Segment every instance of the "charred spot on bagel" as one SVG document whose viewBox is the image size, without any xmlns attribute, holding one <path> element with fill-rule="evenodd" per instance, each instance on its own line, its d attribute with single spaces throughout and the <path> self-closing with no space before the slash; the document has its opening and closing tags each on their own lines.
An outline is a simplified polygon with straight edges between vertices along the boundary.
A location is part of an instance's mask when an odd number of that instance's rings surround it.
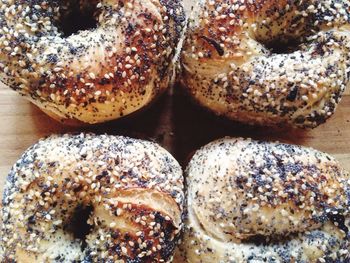
<svg viewBox="0 0 350 263">
<path fill-rule="evenodd" d="M 347 225 L 345 223 L 345 219 L 344 215 L 340 214 L 337 210 L 336 212 L 331 212 L 327 215 L 329 219 L 330 220 L 340 229 L 346 233 L 347 234 L 349 233 L 349 229 Z"/>
<path fill-rule="evenodd" d="M 202 40 L 203 39 L 213 46 L 216 50 L 219 55 L 222 56 L 224 55 L 224 50 L 216 40 L 215 42 L 215 40 L 205 36 L 201 36 Z"/>
<path fill-rule="evenodd" d="M 245 244 L 253 244 L 257 246 L 262 246 L 274 245 L 278 245 L 285 240 L 286 236 L 286 235 L 282 233 L 281 235 L 273 235 L 269 236 L 263 235 L 254 235 L 242 240 L 242 243 Z M 286 234 L 290 237 L 288 238 L 297 238 L 298 233 L 296 233 L 292 234 L 288 233 Z"/>
<path fill-rule="evenodd" d="M 297 98 L 299 87 L 293 87 L 291 91 L 289 93 L 287 97 L 287 100 L 290 101 L 295 101 L 296 97 Z"/>
</svg>

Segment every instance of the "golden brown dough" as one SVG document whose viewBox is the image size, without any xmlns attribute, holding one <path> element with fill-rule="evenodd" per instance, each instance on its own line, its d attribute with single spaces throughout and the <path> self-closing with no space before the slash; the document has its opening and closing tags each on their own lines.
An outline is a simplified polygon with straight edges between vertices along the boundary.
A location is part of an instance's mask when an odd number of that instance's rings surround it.
<svg viewBox="0 0 350 263">
<path fill-rule="evenodd" d="M 228 0 L 200 0 L 192 16 L 182 54 L 181 62 L 183 74 L 181 80 L 189 94 L 200 104 L 220 115 L 246 123 L 273 126 L 283 124 L 299 127 L 315 127 L 326 121 L 334 112 L 346 87 L 349 86 L 350 56 L 350 1 L 316 0 L 296 1 L 282 0 L 244 0 L 240 1 Z"/>
<path fill-rule="evenodd" d="M 91 124 L 116 119 L 136 111 L 149 104 L 168 87 L 173 74 L 173 60 L 185 21 L 184 12 L 181 0 L 114 0 L 88 1 L 84 0 L 38 1 L 31 0 L 25 1 L 0 0 L 0 80 L 27 98 L 55 118 L 70 123 L 71 120 Z M 80 10 L 78 15 L 88 17 L 97 23 L 96 28 L 79 31 L 71 35 L 66 35 L 62 25 L 70 19 L 72 10 Z"/>
<path fill-rule="evenodd" d="M 52 136 L 39 142 L 26 151 L 10 172 L 3 199 L 2 220 L 0 227 L 0 262 L 123 262 L 172 262 L 174 248 L 179 238 L 179 233 L 182 227 L 183 195 L 183 181 L 181 168 L 175 159 L 165 150 L 154 143 L 123 137 L 100 135 L 80 135 Z"/>
<path fill-rule="evenodd" d="M 350 237 L 349 233 L 350 219 L 350 177 L 331 156 L 315 150 L 291 145 L 231 138 L 225 138 L 211 143 L 197 151 L 187 167 L 186 175 L 188 188 L 187 193 L 188 215 L 185 221 L 185 232 L 184 239 L 177 257 L 176 263 L 245 263 L 278 262 L 285 263 L 298 262 L 303 263 L 350 262 Z"/>
</svg>

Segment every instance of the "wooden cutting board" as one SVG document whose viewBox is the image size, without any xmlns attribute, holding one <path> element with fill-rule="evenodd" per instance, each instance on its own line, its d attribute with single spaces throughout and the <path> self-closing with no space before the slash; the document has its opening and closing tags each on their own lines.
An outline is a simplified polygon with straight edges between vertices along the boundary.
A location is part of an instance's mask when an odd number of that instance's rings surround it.
<svg viewBox="0 0 350 263">
<path fill-rule="evenodd" d="M 274 140 L 314 147 L 319 150 L 327 152 L 335 156 L 350 172 L 350 90 L 347 91 L 335 115 L 325 124 L 313 130 L 304 131 L 285 129 L 274 129 L 259 127 L 253 127 L 227 121 L 219 118 L 193 104 L 177 86 L 162 97 L 148 109 L 129 118 L 104 124 L 81 128 L 75 127 L 67 127 L 51 119 L 26 100 L 0 83 L 0 118 L 1 122 L 0 133 L 0 192 L 2 191 L 5 179 L 11 167 L 26 148 L 33 144 L 40 138 L 54 133 L 77 132 L 89 132 L 126 135 L 156 141 L 170 151 L 184 167 L 194 150 L 214 139 L 226 136 L 250 137 L 258 139 Z"/>
</svg>

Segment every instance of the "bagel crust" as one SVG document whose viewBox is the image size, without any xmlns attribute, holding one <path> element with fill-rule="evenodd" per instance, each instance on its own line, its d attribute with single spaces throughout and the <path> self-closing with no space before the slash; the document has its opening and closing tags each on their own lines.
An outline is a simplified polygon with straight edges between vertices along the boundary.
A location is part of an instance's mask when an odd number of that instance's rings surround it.
<svg viewBox="0 0 350 263">
<path fill-rule="evenodd" d="M 91 124 L 116 119 L 136 111 L 149 104 L 169 86 L 173 73 L 173 61 L 185 21 L 181 0 L 114 0 L 88 1 L 84 0 L 40 1 L 28 0 L 24 1 L 0 0 L 0 80 L 27 98 L 55 118 L 64 121 L 74 120 L 78 123 L 82 122 Z M 82 30 L 70 36 L 64 35 L 61 24 L 69 12 L 77 7 L 81 13 L 88 14 L 96 7 L 95 13 L 91 14 L 98 24 L 95 29 Z"/>
<path fill-rule="evenodd" d="M 281 0 L 244 0 L 240 1 L 228 0 L 200 0 L 195 8 L 191 18 L 181 58 L 181 65 L 183 76 L 181 80 L 185 88 L 195 101 L 216 113 L 244 123 L 273 126 L 282 124 L 302 128 L 313 128 L 325 122 L 334 112 L 346 87 L 349 86 L 350 56 L 350 2 L 343 0 L 309 0 L 303 1 Z"/>
<path fill-rule="evenodd" d="M 301 263 L 350 262 L 350 239 L 349 235 L 350 217 L 350 177 L 331 156 L 315 150 L 292 145 L 254 141 L 247 139 L 224 138 L 209 144 L 196 152 L 186 170 L 188 190 L 187 197 L 188 215 L 185 221 L 185 231 L 184 240 L 174 262 L 179 263 L 222 263 L 271 262 L 289 263 L 296 262 Z"/>
<path fill-rule="evenodd" d="M 52 136 L 39 142 L 26 151 L 10 172 L 4 194 L 3 201 L 0 243 L 0 262 L 130 262 L 171 262 L 174 249 L 182 227 L 183 196 L 183 181 L 181 168 L 175 159 L 165 150 L 154 143 L 124 137 L 88 135 L 75 135 Z M 89 231 L 83 232 L 87 225 Z M 86 218 L 82 217 L 85 212 Z"/>
</svg>

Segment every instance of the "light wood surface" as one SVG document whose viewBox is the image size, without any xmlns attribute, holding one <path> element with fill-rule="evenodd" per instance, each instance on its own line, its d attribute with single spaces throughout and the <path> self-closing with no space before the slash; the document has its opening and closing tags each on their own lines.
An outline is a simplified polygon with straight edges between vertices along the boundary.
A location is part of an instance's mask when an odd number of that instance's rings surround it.
<svg viewBox="0 0 350 263">
<path fill-rule="evenodd" d="M 308 131 L 298 131 L 286 129 L 275 130 L 270 128 L 252 127 L 230 122 L 216 117 L 195 105 L 177 88 L 162 97 L 159 101 L 143 112 L 136 115 L 120 121 L 114 121 L 106 124 L 90 127 L 78 128 L 67 127 L 51 119 L 26 100 L 5 86 L 0 84 L 0 141 L 0 192 L 2 191 L 4 182 L 10 168 L 20 156 L 23 151 L 42 137 L 55 133 L 87 131 L 96 133 L 121 134 L 157 141 L 171 152 L 180 162 L 184 166 L 194 150 L 214 139 L 224 136 L 252 137 L 257 139 L 276 140 L 313 147 L 319 150 L 327 152 L 335 156 L 350 172 L 350 90 L 347 91 L 335 115 L 325 124 L 316 129 Z"/>
</svg>

